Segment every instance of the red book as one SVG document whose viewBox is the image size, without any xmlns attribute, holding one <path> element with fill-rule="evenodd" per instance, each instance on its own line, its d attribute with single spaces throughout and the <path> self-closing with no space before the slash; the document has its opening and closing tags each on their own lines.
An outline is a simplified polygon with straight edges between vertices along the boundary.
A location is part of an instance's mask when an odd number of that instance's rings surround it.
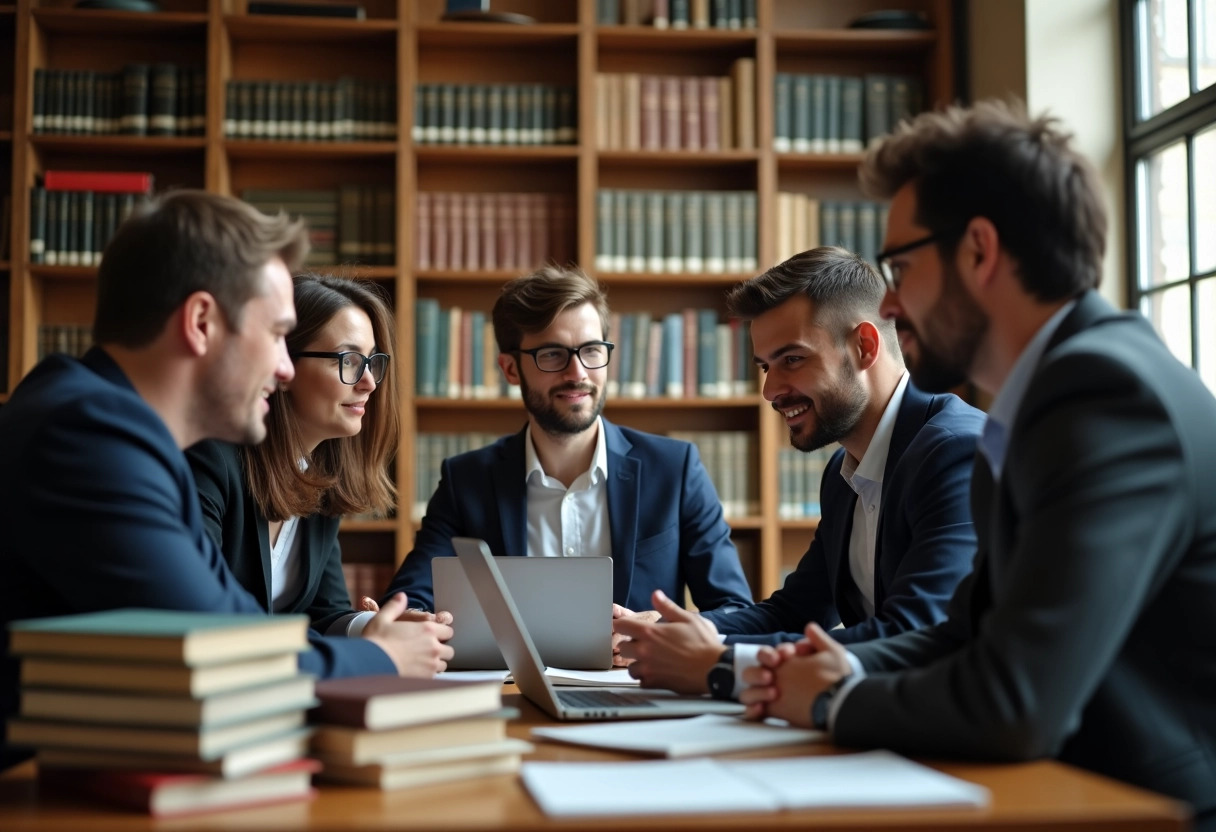
<svg viewBox="0 0 1216 832">
<path fill-rule="evenodd" d="M 700 79 L 701 89 L 701 145 L 703 149 L 710 151 L 717 151 L 721 148 L 720 135 L 720 123 L 719 79 L 715 77 L 705 77 Z"/>
<path fill-rule="evenodd" d="M 684 77 L 681 81 L 681 90 L 680 103 L 683 127 L 682 134 L 682 150 L 701 150 L 701 118 L 701 88 L 700 77 Z"/>
<path fill-rule="evenodd" d="M 316 794 L 310 785 L 311 775 L 322 768 L 316 760 L 301 759 L 243 777 L 228 779 L 194 774 L 131 771 L 123 770 L 57 768 L 40 771 L 40 781 L 46 786 L 146 812 L 156 817 L 174 817 L 299 800 L 311 799 Z"/>
<path fill-rule="evenodd" d="M 662 148 L 661 133 L 661 80 L 659 76 L 651 75 L 643 75 L 640 81 L 640 140 L 641 148 L 645 150 L 658 150 Z"/>
<path fill-rule="evenodd" d="M 515 216 L 515 195 L 510 193 L 497 193 L 496 198 L 496 226 L 498 231 L 497 250 L 497 269 L 513 269 L 517 267 Z"/>
<path fill-rule="evenodd" d="M 129 193 L 146 194 L 151 192 L 153 185 L 153 174 L 146 172 L 57 171 L 49 170 L 43 173 L 44 188 L 49 191 L 91 191 L 97 193 Z"/>
<path fill-rule="evenodd" d="M 661 77 L 660 95 L 661 131 L 662 148 L 666 150 L 680 150 L 682 145 L 681 136 L 681 78 L 672 76 Z"/>
<path fill-rule="evenodd" d="M 479 195 L 481 241 L 480 245 L 481 263 L 480 268 L 487 270 L 493 270 L 498 268 L 497 242 L 498 234 L 496 219 L 496 195 L 491 193 L 483 193 Z"/>
<path fill-rule="evenodd" d="M 430 194 L 426 192 L 417 192 L 416 197 L 416 267 L 420 270 L 429 270 L 431 266 L 431 205 Z"/>
</svg>

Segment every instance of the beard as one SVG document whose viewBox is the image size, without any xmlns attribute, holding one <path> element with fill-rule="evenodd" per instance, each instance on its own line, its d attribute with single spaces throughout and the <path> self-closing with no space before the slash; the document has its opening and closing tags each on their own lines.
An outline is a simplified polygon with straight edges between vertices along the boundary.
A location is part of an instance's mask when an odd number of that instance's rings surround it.
<svg viewBox="0 0 1216 832">
<path fill-rule="evenodd" d="M 779 411 L 802 405 L 810 407 L 816 416 L 809 434 L 801 435 L 794 426 L 790 428 L 790 444 L 801 452 L 810 452 L 840 441 L 851 433 L 859 423 L 867 404 L 866 392 L 852 364 L 845 358 L 842 362 L 839 382 L 819 395 L 814 402 L 804 397 L 784 397 L 773 402 L 773 407 Z"/>
<path fill-rule="evenodd" d="M 920 390 L 931 393 L 947 392 L 967 381 L 970 369 L 989 325 L 988 318 L 964 288 L 953 264 L 948 262 L 943 269 L 942 292 L 920 330 L 904 317 L 895 320 L 897 332 L 912 334 L 918 349 L 913 355 L 904 350 L 904 357 L 913 381 Z"/>
<path fill-rule="evenodd" d="M 521 372 L 520 379 L 521 392 L 525 407 L 540 428 L 546 433 L 554 436 L 579 434 L 591 427 L 601 415 L 604 405 L 604 399 L 599 388 L 589 384 L 566 384 L 543 392 L 532 389 Z M 551 396 L 565 392 L 586 392 L 592 397 L 590 403 L 573 405 L 565 412 L 560 411 Z"/>
</svg>

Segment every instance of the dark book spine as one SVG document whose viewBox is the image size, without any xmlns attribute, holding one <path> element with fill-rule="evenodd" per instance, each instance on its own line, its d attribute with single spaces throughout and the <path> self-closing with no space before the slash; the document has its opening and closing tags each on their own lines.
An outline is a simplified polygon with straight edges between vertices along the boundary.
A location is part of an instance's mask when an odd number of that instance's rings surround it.
<svg viewBox="0 0 1216 832">
<path fill-rule="evenodd" d="M 79 202 L 78 235 L 77 246 L 81 265 L 90 266 L 96 266 L 100 259 L 99 252 L 94 251 L 93 243 L 95 224 L 95 195 L 90 190 L 80 193 Z"/>
<path fill-rule="evenodd" d="M 29 261 L 33 264 L 40 264 L 45 263 L 47 214 L 47 193 L 41 186 L 33 186 L 30 192 L 30 224 Z"/>
<path fill-rule="evenodd" d="M 123 102 L 122 133 L 132 135 L 146 135 L 148 131 L 148 117 L 149 107 L 148 98 L 150 67 L 144 64 L 128 64 L 123 71 Z"/>
<path fill-rule="evenodd" d="M 148 121 L 148 135 L 169 136 L 176 134 L 176 104 L 178 85 L 178 74 L 176 65 L 166 63 L 159 63 L 152 66 L 150 73 L 150 91 Z"/>
<path fill-rule="evenodd" d="M 63 205 L 64 192 L 46 192 L 46 215 L 44 263 L 48 265 L 60 265 L 60 253 L 59 246 L 61 226 L 59 220 L 61 209 Z"/>
<path fill-rule="evenodd" d="M 46 132 L 47 112 L 47 82 L 48 70 L 41 68 L 35 68 L 34 75 L 31 129 L 33 133 L 41 133 Z"/>
</svg>

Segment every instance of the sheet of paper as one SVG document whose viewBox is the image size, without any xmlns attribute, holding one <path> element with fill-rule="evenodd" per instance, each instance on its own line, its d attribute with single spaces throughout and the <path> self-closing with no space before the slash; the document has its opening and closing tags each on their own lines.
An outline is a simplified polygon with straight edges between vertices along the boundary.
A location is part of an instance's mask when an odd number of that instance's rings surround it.
<svg viewBox="0 0 1216 832">
<path fill-rule="evenodd" d="M 990 794 L 985 788 L 947 775 L 888 751 L 879 750 L 854 754 L 758 760 L 725 760 L 715 761 L 727 771 L 771 792 L 785 808 L 797 809 L 810 808 L 984 807 L 990 802 Z"/>
<path fill-rule="evenodd" d="M 529 792 L 547 815 L 552 817 L 627 816 L 684 813 L 761 812 L 775 811 L 779 806 L 772 793 L 728 772 L 709 760 L 604 763 L 536 762 L 522 765 L 521 776 Z"/>
<path fill-rule="evenodd" d="M 457 670 L 455 671 L 445 671 L 438 674 L 438 678 L 460 681 L 481 681 L 498 680 L 504 683 L 509 682 L 509 673 L 504 670 Z"/>
<path fill-rule="evenodd" d="M 635 687 L 640 685 L 639 680 L 630 677 L 627 668 L 619 668 L 608 670 L 577 670 L 547 667 L 545 673 L 553 684 L 580 686 Z"/>
<path fill-rule="evenodd" d="M 672 758 L 707 755 L 760 748 L 804 744 L 827 738 L 825 732 L 793 728 L 781 721 L 751 722 L 725 715 L 703 715 L 698 717 L 627 722 L 592 723 L 532 728 L 532 737 L 569 743 Z"/>
</svg>

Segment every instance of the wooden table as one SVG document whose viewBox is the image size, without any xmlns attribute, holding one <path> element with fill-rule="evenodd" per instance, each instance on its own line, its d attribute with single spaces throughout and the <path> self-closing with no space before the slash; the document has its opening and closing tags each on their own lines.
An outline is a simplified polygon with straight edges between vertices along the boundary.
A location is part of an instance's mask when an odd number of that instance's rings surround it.
<svg viewBox="0 0 1216 832">
<path fill-rule="evenodd" d="M 927 830 L 977 828 L 1007 832 L 1014 830 L 1133 830 L 1169 832 L 1189 828 L 1185 805 L 1052 761 L 1005 766 L 930 761 L 927 765 L 991 789 L 992 805 L 984 810 L 844 811 L 804 811 L 754 815 L 688 815 L 671 818 L 613 818 L 561 822 L 545 819 L 515 776 L 501 776 L 392 792 L 323 784 L 315 801 L 160 821 L 55 794 L 39 794 L 33 762 L 22 765 L 0 777 L 0 829 L 4 832 L 96 832 L 100 830 L 261 830 L 300 829 L 346 832 L 377 830 L 573 830 L 690 832 L 806 828 L 829 830 Z M 537 741 L 531 760 L 596 761 L 630 759 L 625 755 Z M 528 739 L 530 727 L 553 722 L 515 692 L 506 694 L 506 704 L 519 708 L 523 716 L 509 727 L 512 736 Z M 737 756 L 781 756 L 840 753 L 830 746 L 819 744 Z"/>
</svg>

